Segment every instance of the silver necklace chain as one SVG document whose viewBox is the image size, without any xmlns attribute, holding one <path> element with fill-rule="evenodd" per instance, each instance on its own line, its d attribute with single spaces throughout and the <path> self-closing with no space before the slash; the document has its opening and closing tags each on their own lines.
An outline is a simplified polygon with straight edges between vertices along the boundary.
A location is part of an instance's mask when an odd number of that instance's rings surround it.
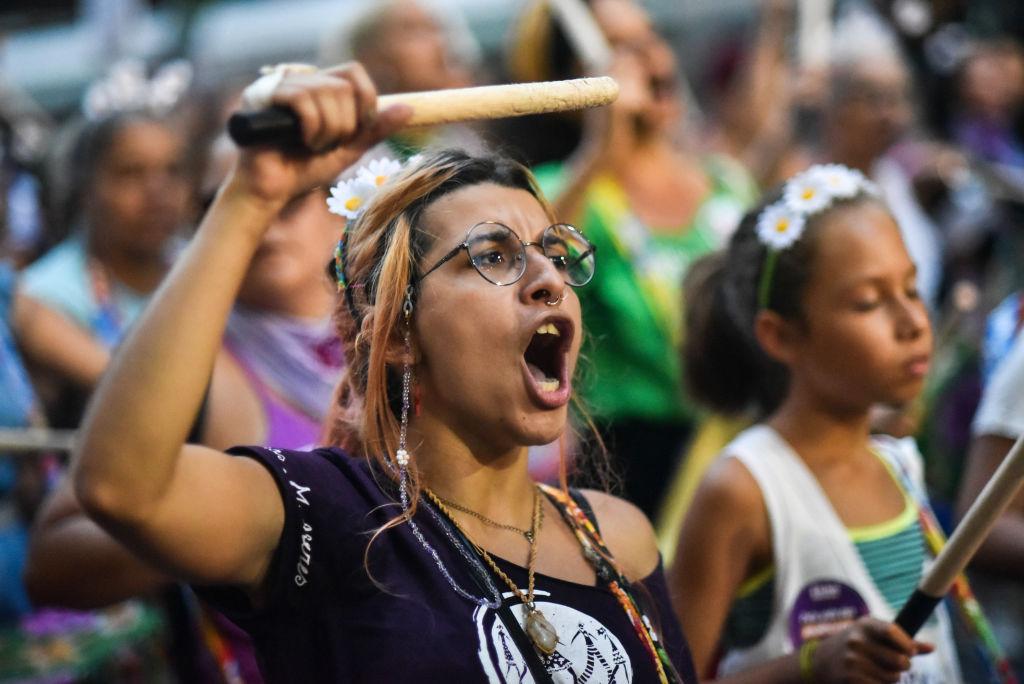
<svg viewBox="0 0 1024 684">
<path fill-rule="evenodd" d="M 502 596 L 486 572 L 480 574 L 493 598 L 477 597 L 464 590 L 451 575 L 434 547 L 428 542 L 415 522 L 410 515 L 407 521 L 415 537 L 432 558 L 440 571 L 454 591 L 464 598 L 480 606 L 496 610 L 502 606 Z M 438 513 L 427 504 L 423 503 L 436 519 L 453 545 L 467 561 L 482 568 L 477 559 L 472 558 L 461 542 L 455 538 L 448 527 L 440 518 Z M 407 470 L 402 467 L 400 478 L 400 496 L 403 509 L 407 514 L 409 509 L 409 499 L 407 491 Z"/>
</svg>

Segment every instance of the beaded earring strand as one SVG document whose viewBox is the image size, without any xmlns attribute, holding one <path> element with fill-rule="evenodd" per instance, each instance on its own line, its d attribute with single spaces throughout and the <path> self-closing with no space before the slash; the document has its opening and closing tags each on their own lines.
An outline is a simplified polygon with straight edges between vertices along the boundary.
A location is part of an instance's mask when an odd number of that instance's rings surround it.
<svg viewBox="0 0 1024 684">
<path fill-rule="evenodd" d="M 403 306 L 404 326 L 403 333 L 406 357 L 403 367 L 399 443 L 394 458 L 394 464 L 389 464 L 393 472 L 397 470 L 400 503 L 410 529 L 456 594 L 481 607 L 497 610 L 502 604 L 501 594 L 481 564 L 455 535 L 439 513 L 432 506 L 424 506 L 437 522 L 453 546 L 475 571 L 490 598 L 474 596 L 460 586 L 451 575 L 438 553 L 426 539 L 410 513 L 409 478 L 408 468 L 410 461 L 407 442 L 408 419 L 411 406 L 410 394 L 412 382 L 411 351 L 411 322 L 415 286 L 411 284 L 406 288 Z M 349 232 L 380 186 L 386 183 L 392 175 L 416 165 L 422 158 L 421 154 L 408 158 L 404 166 L 385 157 L 357 169 L 356 177 L 346 181 L 339 181 L 331 190 L 331 196 L 327 198 L 328 211 L 346 217 L 346 225 L 334 251 L 334 274 L 338 291 L 342 292 L 353 320 L 359 320 L 352 289 L 366 287 L 362 282 L 349 283 L 346 274 L 346 261 Z"/>
<path fill-rule="evenodd" d="M 412 380 L 412 372 L 411 319 L 413 311 L 414 286 L 410 284 L 406 289 L 403 307 L 404 323 L 403 334 L 406 356 L 403 366 L 402 389 L 402 403 L 400 421 L 399 442 L 394 459 L 398 471 L 400 503 L 410 529 L 423 548 L 429 554 L 448 583 L 457 594 L 481 607 L 497 610 L 503 605 L 501 595 L 497 588 L 486 576 L 486 587 L 491 598 L 474 596 L 462 588 L 451 575 L 436 550 L 426 539 L 410 512 L 409 479 L 408 467 L 411 459 L 407 449 L 408 418 L 411 405 L 410 396 Z M 450 541 L 472 565 L 474 560 L 445 525 L 441 525 Z M 435 511 L 428 508 L 431 513 L 436 515 Z"/>
</svg>

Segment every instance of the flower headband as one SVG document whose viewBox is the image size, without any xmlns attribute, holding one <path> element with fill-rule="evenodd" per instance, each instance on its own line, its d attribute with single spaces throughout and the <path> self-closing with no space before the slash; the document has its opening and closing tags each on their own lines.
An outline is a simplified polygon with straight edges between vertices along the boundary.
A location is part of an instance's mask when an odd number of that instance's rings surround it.
<svg viewBox="0 0 1024 684">
<path fill-rule="evenodd" d="M 186 60 L 175 60 L 164 65 L 156 71 L 151 79 L 147 79 L 145 64 L 139 59 L 126 59 L 113 64 L 105 77 L 90 85 L 83 98 L 82 105 L 83 113 L 88 120 L 96 120 L 108 115 L 120 112 L 147 112 L 161 116 L 171 111 L 181 100 L 192 81 L 193 69 Z"/>
<path fill-rule="evenodd" d="M 789 248 L 801 237 L 805 229 L 807 220 L 831 207 L 839 200 L 850 199 L 861 193 L 878 195 L 877 186 L 860 172 L 839 164 L 814 165 L 791 179 L 785 185 L 782 198 L 764 209 L 757 220 L 756 233 L 759 241 L 767 247 L 766 261 L 760 278 L 758 289 L 758 307 L 763 309 L 768 307 L 774 273 L 779 252 Z"/>
<path fill-rule="evenodd" d="M 330 190 L 330 196 L 326 200 L 330 212 L 345 217 L 347 221 L 334 253 L 334 269 L 338 291 L 346 290 L 347 284 L 345 276 L 345 255 L 346 239 L 349 224 L 361 215 L 372 198 L 390 179 L 402 171 L 417 165 L 424 157 L 418 154 L 412 156 L 404 163 L 385 156 L 370 161 L 356 170 L 355 175 L 345 180 L 339 180 Z"/>
</svg>

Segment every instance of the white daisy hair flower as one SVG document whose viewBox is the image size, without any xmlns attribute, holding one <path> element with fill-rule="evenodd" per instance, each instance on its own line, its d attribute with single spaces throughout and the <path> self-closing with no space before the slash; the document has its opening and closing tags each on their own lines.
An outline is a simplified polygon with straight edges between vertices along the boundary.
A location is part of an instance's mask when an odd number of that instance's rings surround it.
<svg viewBox="0 0 1024 684">
<path fill-rule="evenodd" d="M 756 231 L 760 241 L 774 251 L 784 250 L 797 241 L 803 233 L 806 223 L 805 217 L 801 212 L 795 211 L 783 200 L 767 207 L 761 214 L 757 221 Z"/>
<path fill-rule="evenodd" d="M 862 173 L 839 164 L 826 164 L 812 167 L 805 173 L 813 176 L 818 183 L 835 199 L 848 199 L 856 196 L 864 186 L 866 180 Z"/>
<path fill-rule="evenodd" d="M 784 190 L 783 201 L 793 212 L 805 215 L 815 214 L 829 206 L 834 199 L 817 172 L 812 169 L 800 174 L 788 181 Z"/>
<path fill-rule="evenodd" d="M 358 217 L 384 184 L 398 173 L 418 163 L 423 159 L 423 154 L 411 156 L 405 164 L 387 157 L 375 159 L 356 169 L 354 175 L 344 174 L 349 177 L 343 180 L 339 179 L 331 189 L 327 202 L 329 211 L 351 220 Z"/>
<path fill-rule="evenodd" d="M 376 186 L 379 187 L 385 183 L 393 176 L 402 170 L 403 166 L 401 162 L 387 157 L 383 157 L 372 160 L 358 170 L 357 177 Z"/>
<path fill-rule="evenodd" d="M 862 176 L 861 185 L 861 190 L 866 194 L 876 198 L 882 198 L 882 193 L 881 189 L 874 181 Z"/>
<path fill-rule="evenodd" d="M 351 220 L 357 218 L 362 212 L 377 190 L 377 186 L 366 180 L 362 176 L 338 182 L 330 191 L 331 196 L 326 199 L 329 211 Z"/>
</svg>

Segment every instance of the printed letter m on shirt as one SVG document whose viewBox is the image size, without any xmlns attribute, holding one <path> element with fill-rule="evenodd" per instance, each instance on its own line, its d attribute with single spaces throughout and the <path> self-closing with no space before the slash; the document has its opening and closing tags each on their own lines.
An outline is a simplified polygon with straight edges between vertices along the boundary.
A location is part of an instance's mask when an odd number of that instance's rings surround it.
<svg viewBox="0 0 1024 684">
<path fill-rule="evenodd" d="M 295 489 L 296 500 L 300 503 L 309 507 L 309 503 L 304 494 L 312 488 L 302 486 L 294 482 L 289 480 L 289 484 Z"/>
</svg>

